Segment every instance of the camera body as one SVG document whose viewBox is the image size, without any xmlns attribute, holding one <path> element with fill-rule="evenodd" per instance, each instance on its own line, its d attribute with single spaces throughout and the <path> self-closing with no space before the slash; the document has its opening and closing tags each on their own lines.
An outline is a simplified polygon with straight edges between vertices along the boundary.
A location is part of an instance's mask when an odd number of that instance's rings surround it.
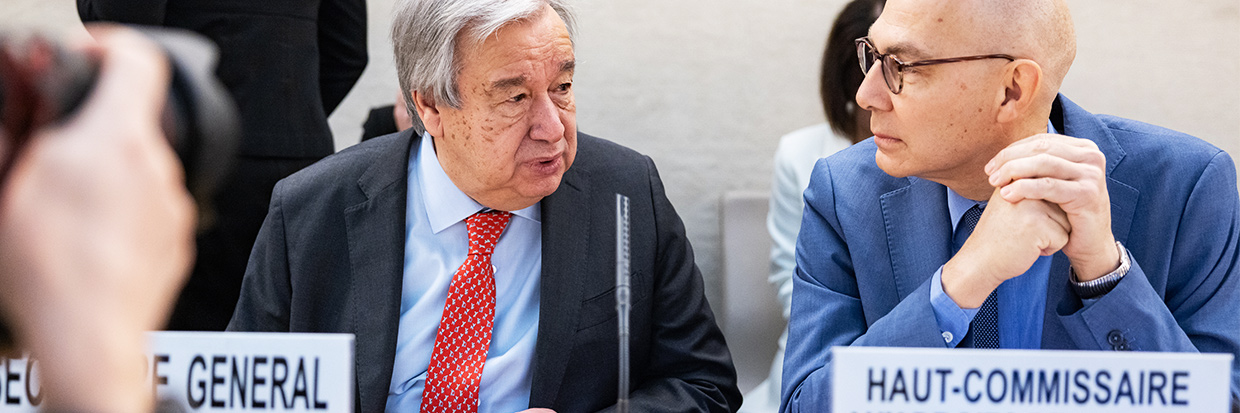
<svg viewBox="0 0 1240 413">
<path fill-rule="evenodd" d="M 239 123 L 235 105 L 214 74 L 218 52 L 211 42 L 191 32 L 159 28 L 137 27 L 139 31 L 159 45 L 169 61 L 172 75 L 162 117 L 161 128 L 182 164 L 187 188 L 198 206 L 200 229 L 211 222 L 211 199 L 218 187 L 230 172 L 238 141 Z M 0 34 L 0 136 L 7 148 L 0 160 L 0 191 L 5 187 L 13 162 L 21 156 L 27 144 L 39 129 L 56 124 L 73 115 L 94 89 L 99 73 L 99 62 L 96 56 L 72 51 L 39 37 L 32 37 L 22 40 Z M 0 317 L 0 349 L 11 348 L 13 340 L 4 320 Z"/>
<path fill-rule="evenodd" d="M 204 38 L 191 32 L 140 26 L 139 31 L 158 44 L 169 60 L 172 76 L 163 116 L 163 131 L 183 164 L 188 188 L 201 208 L 206 202 L 229 171 L 238 140 L 239 125 L 235 105 L 214 74 L 218 53 L 214 45 Z M 56 123 L 73 114 L 91 92 L 98 77 L 99 63 L 93 55 L 73 52 L 36 36 L 22 42 L 7 40 L 0 35 L 0 115 L 0 136 L 7 140 L 11 149 L 0 166 L 0 188 L 13 159 L 18 157 L 30 134 L 41 127 Z"/>
</svg>

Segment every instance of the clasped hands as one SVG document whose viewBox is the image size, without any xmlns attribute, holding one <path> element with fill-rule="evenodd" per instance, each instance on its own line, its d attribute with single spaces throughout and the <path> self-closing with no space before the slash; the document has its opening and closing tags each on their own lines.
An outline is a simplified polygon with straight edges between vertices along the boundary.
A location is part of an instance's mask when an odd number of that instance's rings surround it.
<svg viewBox="0 0 1240 413">
<path fill-rule="evenodd" d="M 983 169 L 995 189 L 973 233 L 953 258 L 945 265 L 941 276 L 945 293 L 963 308 L 977 308 L 998 285 L 1025 272 L 1041 256 L 1050 255 L 1062 250 L 1069 259 L 1079 282 L 1095 279 L 1117 269 L 1120 255 L 1111 230 L 1110 205 L 1106 182 L 1106 158 L 1092 141 L 1054 134 L 1038 134 L 1013 143 L 998 153 Z"/>
</svg>

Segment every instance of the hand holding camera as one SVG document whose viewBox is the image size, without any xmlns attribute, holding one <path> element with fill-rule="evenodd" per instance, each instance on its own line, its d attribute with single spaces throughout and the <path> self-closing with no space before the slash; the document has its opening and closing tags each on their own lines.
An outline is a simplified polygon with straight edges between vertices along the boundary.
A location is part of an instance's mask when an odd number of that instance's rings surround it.
<svg viewBox="0 0 1240 413">
<path fill-rule="evenodd" d="M 168 96 L 175 66 L 155 42 L 135 31 L 114 26 L 95 27 L 90 30 L 98 43 L 74 54 L 92 63 L 81 105 L 50 117 L 47 111 L 20 111 L 13 106 L 39 98 L 28 91 L 14 91 L 12 77 L 5 80 L 4 129 L 0 130 L 0 159 L 10 159 L 0 193 L 0 308 L 19 345 L 40 357 L 41 381 L 48 396 L 45 406 L 54 410 L 147 412 L 153 406 L 149 391 L 144 391 L 141 360 L 145 346 L 145 332 L 162 326 L 193 259 L 196 212 L 183 169 L 168 135 L 170 99 L 193 100 Z M 27 130 L 12 130 L 15 124 L 32 124 Z M 35 113 L 33 118 L 13 119 L 21 113 Z M 20 98 L 22 92 L 34 97 Z"/>
</svg>

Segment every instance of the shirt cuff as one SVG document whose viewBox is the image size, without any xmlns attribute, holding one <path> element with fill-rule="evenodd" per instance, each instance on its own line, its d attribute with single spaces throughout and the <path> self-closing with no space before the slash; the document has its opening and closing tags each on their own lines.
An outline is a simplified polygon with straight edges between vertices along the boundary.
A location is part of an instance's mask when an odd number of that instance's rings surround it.
<svg viewBox="0 0 1240 413">
<path fill-rule="evenodd" d="M 972 320 L 978 312 L 980 308 L 966 309 L 962 308 L 944 292 L 941 279 L 942 266 L 936 272 L 931 280 L 930 299 L 938 324 L 947 347 L 952 348 L 957 346 L 967 333 Z"/>
</svg>

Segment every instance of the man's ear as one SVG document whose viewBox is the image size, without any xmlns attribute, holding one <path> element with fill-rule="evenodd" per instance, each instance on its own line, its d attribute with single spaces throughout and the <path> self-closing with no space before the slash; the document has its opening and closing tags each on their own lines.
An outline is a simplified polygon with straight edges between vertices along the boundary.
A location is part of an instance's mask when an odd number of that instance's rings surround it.
<svg viewBox="0 0 1240 413">
<path fill-rule="evenodd" d="M 417 90 L 411 90 L 410 93 L 416 111 L 426 130 L 431 136 L 438 137 L 443 137 L 443 126 L 440 112 L 436 105 L 434 98 Z"/>
<path fill-rule="evenodd" d="M 1009 64 L 1003 78 L 1003 94 L 997 115 L 997 122 L 1002 123 L 1013 122 L 1024 118 L 1032 108 L 1043 81 L 1043 71 L 1036 62 L 1026 59 L 1018 59 Z"/>
</svg>

